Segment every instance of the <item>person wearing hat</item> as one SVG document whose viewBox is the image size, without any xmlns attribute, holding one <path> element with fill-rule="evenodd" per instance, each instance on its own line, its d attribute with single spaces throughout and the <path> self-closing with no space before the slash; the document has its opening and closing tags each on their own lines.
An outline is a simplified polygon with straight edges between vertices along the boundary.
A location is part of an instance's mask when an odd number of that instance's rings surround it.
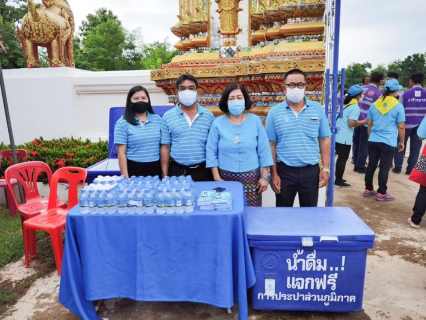
<svg viewBox="0 0 426 320">
<path fill-rule="evenodd" d="M 367 119 L 369 139 L 368 140 L 368 146 L 369 160 L 365 176 L 365 186 L 364 197 L 368 197 L 375 196 L 377 201 L 393 201 L 395 198 L 387 192 L 387 181 L 393 158 L 396 151 L 401 152 L 404 148 L 405 126 L 405 113 L 403 105 L 395 98 L 401 87 L 397 79 L 390 79 L 384 85 L 384 91 L 382 96 L 375 102 L 372 105 L 368 111 Z M 380 160 L 378 179 L 379 188 L 375 191 L 373 185 L 373 176 Z M 399 143 L 396 142 L 399 135 Z"/>
<path fill-rule="evenodd" d="M 360 121 L 358 121 L 360 113 L 360 109 L 358 105 L 359 100 L 362 98 L 364 92 L 369 89 L 362 87 L 359 85 L 353 85 L 348 90 L 347 94 L 345 94 L 344 103 L 344 109 L 343 114 L 338 116 L 336 125 L 339 129 L 336 135 L 336 152 L 338 157 L 336 161 L 335 180 L 335 186 L 340 187 L 351 187 L 343 178 L 345 168 L 350 152 L 353 140 L 354 128 L 358 127 L 367 123 L 365 119 Z"/>
</svg>

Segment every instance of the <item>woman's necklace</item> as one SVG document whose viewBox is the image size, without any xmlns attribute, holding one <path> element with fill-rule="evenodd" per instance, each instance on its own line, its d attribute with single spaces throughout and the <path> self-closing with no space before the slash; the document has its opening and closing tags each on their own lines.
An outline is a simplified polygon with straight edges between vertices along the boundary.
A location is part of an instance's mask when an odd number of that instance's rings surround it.
<svg viewBox="0 0 426 320">
<path fill-rule="evenodd" d="M 239 123 L 238 126 L 238 130 L 236 134 L 235 135 L 233 123 L 232 124 L 231 119 L 229 115 L 229 120 L 231 123 L 232 129 L 234 136 L 234 144 L 238 145 L 241 141 L 239 136 L 240 132 L 240 127 L 242 122 L 244 118 L 244 113 L 243 113 Z"/>
</svg>

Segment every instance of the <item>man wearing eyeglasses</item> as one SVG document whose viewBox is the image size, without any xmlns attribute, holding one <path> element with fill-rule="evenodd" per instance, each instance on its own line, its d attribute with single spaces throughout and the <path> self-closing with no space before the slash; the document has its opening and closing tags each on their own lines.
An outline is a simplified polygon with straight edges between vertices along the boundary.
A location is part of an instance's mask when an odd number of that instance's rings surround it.
<svg viewBox="0 0 426 320">
<path fill-rule="evenodd" d="M 274 165 L 271 170 L 271 186 L 276 194 L 276 207 L 292 207 L 296 194 L 298 194 L 300 207 L 316 207 L 318 202 L 318 189 L 325 186 L 329 180 L 330 150 L 331 143 L 330 139 L 331 133 L 325 113 L 322 107 L 318 102 L 311 101 L 305 98 L 306 80 L 306 74 L 297 68 L 286 73 L 284 81 L 286 100 L 272 108 L 267 115 L 266 128 L 274 160 Z M 324 169 L 319 168 L 320 155 Z"/>
<path fill-rule="evenodd" d="M 197 104 L 198 82 L 194 76 L 188 74 L 184 74 L 179 77 L 176 82 L 176 88 L 179 100 L 175 107 L 165 113 L 162 119 L 161 134 L 161 162 L 162 176 L 171 176 L 190 175 L 194 181 L 207 181 L 212 180 L 211 170 L 206 168 L 206 145 L 207 139 L 211 125 L 214 119 L 213 113 Z"/>
</svg>

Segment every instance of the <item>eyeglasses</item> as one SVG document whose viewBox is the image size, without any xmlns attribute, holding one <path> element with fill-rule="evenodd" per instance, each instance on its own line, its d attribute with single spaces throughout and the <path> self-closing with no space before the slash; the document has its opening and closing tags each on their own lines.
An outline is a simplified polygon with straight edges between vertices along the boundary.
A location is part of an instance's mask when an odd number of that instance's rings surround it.
<svg viewBox="0 0 426 320">
<path fill-rule="evenodd" d="M 296 83 L 290 82 L 292 83 L 284 84 L 287 88 L 293 89 L 297 87 L 298 89 L 302 89 L 306 87 L 306 84 L 302 82 Z"/>
</svg>

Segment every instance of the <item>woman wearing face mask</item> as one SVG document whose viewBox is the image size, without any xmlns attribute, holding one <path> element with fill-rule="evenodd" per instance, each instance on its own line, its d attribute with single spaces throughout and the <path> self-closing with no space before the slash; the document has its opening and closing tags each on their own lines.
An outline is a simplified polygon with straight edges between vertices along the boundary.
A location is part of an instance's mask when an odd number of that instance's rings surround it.
<svg viewBox="0 0 426 320">
<path fill-rule="evenodd" d="M 114 143 L 117 149 L 120 172 L 127 178 L 134 176 L 161 175 L 160 156 L 161 122 L 161 117 L 155 114 L 152 108 L 148 92 L 143 86 L 136 86 L 131 88 L 127 96 L 125 111 L 124 116 L 117 121 L 114 132 Z"/>
<path fill-rule="evenodd" d="M 213 176 L 215 181 L 238 181 L 243 184 L 248 206 L 262 206 L 262 194 L 268 187 L 268 167 L 273 165 L 272 153 L 271 152 L 267 135 L 259 117 L 247 112 L 251 106 L 250 98 L 244 86 L 239 84 L 231 84 L 225 90 L 219 103 L 219 107 L 225 114 L 215 119 L 211 127 L 208 138 L 206 149 L 207 167 L 212 169 Z"/>
<path fill-rule="evenodd" d="M 360 113 L 360 109 L 358 105 L 359 100 L 362 98 L 364 92 L 369 89 L 356 85 L 355 85 L 350 87 L 347 94 L 345 94 L 343 115 L 339 115 L 337 121 L 336 125 L 339 130 L 336 135 L 336 151 L 338 158 L 336 162 L 335 181 L 335 186 L 340 187 L 350 187 L 350 184 L 346 183 L 346 180 L 343 180 L 343 176 L 345 168 L 350 152 L 353 140 L 354 128 L 366 124 L 366 119 L 359 121 L 358 120 Z"/>
</svg>

